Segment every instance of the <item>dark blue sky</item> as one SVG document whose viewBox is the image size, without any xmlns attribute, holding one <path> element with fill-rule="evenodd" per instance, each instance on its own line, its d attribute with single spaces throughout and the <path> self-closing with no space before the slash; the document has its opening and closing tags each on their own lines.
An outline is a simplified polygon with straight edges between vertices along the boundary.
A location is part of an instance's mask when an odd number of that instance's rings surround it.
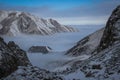
<svg viewBox="0 0 120 80">
<path fill-rule="evenodd" d="M 0 10 L 2 10 L 23 11 L 31 13 L 40 17 L 47 18 L 52 18 L 56 19 L 63 24 L 82 24 L 80 25 L 89 24 L 105 24 L 106 19 L 109 17 L 112 11 L 116 6 L 120 4 L 120 0 L 0 0 Z"/>
<path fill-rule="evenodd" d="M 46 5 L 51 6 L 53 6 L 56 7 L 54 6 L 58 7 L 62 6 L 67 7 L 71 7 L 79 5 L 90 4 L 99 3 L 105 1 L 103 0 L 0 0 L 0 2 L 7 5 L 16 6 L 23 6 L 36 7 L 37 5 L 37 7 Z"/>
</svg>

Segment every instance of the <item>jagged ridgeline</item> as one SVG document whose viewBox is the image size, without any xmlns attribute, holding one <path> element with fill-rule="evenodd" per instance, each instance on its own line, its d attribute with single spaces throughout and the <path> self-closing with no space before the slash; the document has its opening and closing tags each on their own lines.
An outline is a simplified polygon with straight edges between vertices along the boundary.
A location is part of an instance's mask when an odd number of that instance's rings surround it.
<svg viewBox="0 0 120 80">
<path fill-rule="evenodd" d="M 106 24 L 106 27 L 101 29 L 97 31 L 92 34 L 91 34 L 88 36 L 79 41 L 74 47 L 69 50 L 68 50 L 66 54 L 69 55 L 78 56 L 76 55 L 87 54 L 92 54 L 97 51 L 98 52 L 99 52 L 118 42 L 119 44 L 120 40 L 120 6 L 118 6 L 112 13 L 112 14 L 108 20 Z"/>
<path fill-rule="evenodd" d="M 62 25 L 55 20 L 51 19 L 45 20 L 46 19 L 36 17 L 28 13 L 23 12 L 7 11 L 0 11 L 0 35 L 7 35 L 12 36 L 24 34 L 35 34 L 44 35 L 48 35 L 56 33 L 65 32 L 74 32 L 78 31 L 78 30 L 71 27 L 66 26 Z"/>
<path fill-rule="evenodd" d="M 31 64 L 28 59 L 26 53 L 26 52 L 19 48 L 20 47 L 13 42 L 9 42 L 8 44 L 4 42 L 4 41 L 0 36 L 0 78 L 4 77 L 8 75 L 16 70 L 17 70 L 18 66 L 24 66 L 31 65 Z"/>
<path fill-rule="evenodd" d="M 72 73 L 73 74 L 80 74 L 84 73 L 84 77 L 85 76 L 82 80 L 120 80 L 120 4 L 112 13 L 106 24 L 105 28 L 102 29 L 86 37 L 78 42 L 77 45 L 70 49 L 66 54 L 69 55 L 74 56 L 78 56 L 82 55 L 87 54 L 91 55 L 91 57 L 85 60 L 81 61 L 79 61 L 79 60 L 74 63 L 71 69 L 71 71 L 69 70 L 67 71 Z"/>
</svg>

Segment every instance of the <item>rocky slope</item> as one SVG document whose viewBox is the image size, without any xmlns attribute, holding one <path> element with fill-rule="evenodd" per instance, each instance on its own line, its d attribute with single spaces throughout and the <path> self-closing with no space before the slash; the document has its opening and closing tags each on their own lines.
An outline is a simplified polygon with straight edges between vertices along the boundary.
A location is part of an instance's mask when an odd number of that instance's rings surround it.
<svg viewBox="0 0 120 80">
<path fill-rule="evenodd" d="M 91 55 L 92 52 L 96 49 L 100 42 L 101 38 L 103 34 L 104 28 L 103 28 L 99 30 L 84 38 L 78 42 L 77 43 L 76 45 L 66 52 L 66 55 L 75 56 L 77 56 L 85 54 Z"/>
<path fill-rule="evenodd" d="M 55 73 L 47 71 L 48 70 L 41 69 L 31 65 L 31 64 L 27 57 L 26 52 L 19 48 L 19 46 L 17 45 L 12 41 L 7 44 L 4 41 L 0 36 L 0 80 L 2 79 L 3 80 L 19 80 L 23 79 L 28 80 L 61 80 L 63 79 L 55 74 Z"/>
<path fill-rule="evenodd" d="M 28 67 L 23 66 L 19 66 L 17 70 L 13 73 L 2 80 L 63 80 L 63 78 L 59 76 L 57 76 L 57 74 L 53 72 L 52 72 L 42 69 L 39 68 L 34 66 L 26 66 Z"/>
<path fill-rule="evenodd" d="M 72 67 L 67 69 L 64 71 L 60 72 L 60 74 L 64 76 L 66 80 L 73 80 L 71 79 L 80 80 L 120 80 L 120 58 L 119 60 L 120 54 L 120 43 L 118 44 L 116 44 L 112 46 L 107 49 L 104 50 L 100 52 L 95 55 L 94 55 L 87 59 L 82 61 L 80 60 L 77 61 L 72 64 L 74 65 L 70 66 Z"/>
<path fill-rule="evenodd" d="M 12 36 L 26 34 L 37 34 L 44 35 L 48 35 L 59 32 L 74 32 L 78 30 L 71 27 L 66 26 L 59 24 L 56 20 L 50 19 L 46 20 L 41 18 L 36 17 L 28 13 L 23 12 L 7 11 L 0 11 L 0 34 L 3 35 L 7 35 Z"/>
<path fill-rule="evenodd" d="M 8 75 L 12 72 L 16 70 L 18 66 L 24 66 L 31 65 L 27 57 L 25 52 L 18 47 L 14 42 L 10 42 L 7 44 L 4 42 L 2 38 L 0 38 L 0 78 L 3 77 L 7 76 Z"/>
<path fill-rule="evenodd" d="M 99 52 L 109 47 L 110 46 L 111 46 L 115 43 L 119 42 L 120 40 L 120 32 L 119 34 L 120 28 L 119 29 L 120 21 L 120 11 L 118 6 L 113 12 L 109 19 L 108 20 L 108 21 L 105 28 L 102 29 L 97 31 L 94 33 L 84 38 L 77 43 L 74 47 L 69 50 L 68 50 L 66 54 L 77 56 L 77 55 L 86 54 L 90 54 L 97 50 Z"/>
<path fill-rule="evenodd" d="M 83 61 L 77 60 L 79 61 L 74 62 L 74 63 L 71 67 L 70 69 L 66 70 L 64 74 L 68 74 L 70 75 L 66 76 L 65 75 L 66 79 L 69 79 L 69 77 L 73 78 L 73 77 L 70 76 L 76 75 L 80 75 L 75 77 L 74 78 L 78 79 L 87 80 L 120 80 L 120 58 L 119 60 L 120 54 L 120 6 L 118 6 L 113 12 L 108 21 L 104 30 L 104 32 L 102 31 L 103 34 L 98 44 L 92 53 L 92 55 L 90 51 L 91 57 Z M 78 53 L 76 54 L 81 54 L 81 52 L 79 52 L 80 49 L 81 51 L 82 41 L 80 42 L 81 44 L 79 45 L 78 45 L 72 49 L 71 50 L 71 51 L 75 49 L 76 49 L 76 53 L 74 53 L 74 54 Z M 91 47 L 88 47 L 82 51 L 82 54 L 84 51 L 85 53 L 87 49 Z M 95 37 L 93 40 L 97 38 L 99 37 Z M 93 35 L 96 33 L 92 34 Z"/>
<path fill-rule="evenodd" d="M 98 47 L 98 52 L 99 52 L 109 47 L 110 46 L 111 46 L 116 43 L 120 42 L 120 6 L 118 6 L 113 12 L 108 21 L 105 28 L 104 33 L 104 34 L 101 39 L 100 43 Z"/>
</svg>

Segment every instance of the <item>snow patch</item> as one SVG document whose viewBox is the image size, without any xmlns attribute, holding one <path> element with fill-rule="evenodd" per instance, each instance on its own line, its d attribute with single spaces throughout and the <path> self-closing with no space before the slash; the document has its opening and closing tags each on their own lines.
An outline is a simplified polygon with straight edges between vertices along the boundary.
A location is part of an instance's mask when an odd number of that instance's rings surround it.
<svg viewBox="0 0 120 80">
<path fill-rule="evenodd" d="M 14 36 L 18 35 L 22 34 L 21 33 L 18 28 L 17 25 L 17 21 L 14 21 L 10 27 L 10 31 Z"/>
<path fill-rule="evenodd" d="M 6 18 L 7 16 L 8 18 L 8 13 L 5 11 L 0 11 L 0 22 Z"/>
<path fill-rule="evenodd" d="M 101 38 L 103 34 L 104 28 L 102 28 L 102 29 L 90 35 L 89 40 L 85 45 L 89 45 L 89 49 L 92 50 L 93 50 L 99 45 Z"/>
<path fill-rule="evenodd" d="M 78 70 L 73 73 L 71 73 L 67 75 L 64 76 L 65 80 L 74 80 L 72 79 L 79 80 L 97 80 L 93 78 L 89 78 L 85 77 L 84 73 L 82 72 L 78 69 Z"/>
</svg>

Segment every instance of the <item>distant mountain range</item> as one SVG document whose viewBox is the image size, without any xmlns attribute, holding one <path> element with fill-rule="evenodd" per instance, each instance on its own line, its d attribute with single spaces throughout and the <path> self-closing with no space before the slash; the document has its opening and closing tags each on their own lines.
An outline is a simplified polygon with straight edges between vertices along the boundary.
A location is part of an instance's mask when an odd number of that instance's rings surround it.
<svg viewBox="0 0 120 80">
<path fill-rule="evenodd" d="M 0 35 L 7 35 L 12 36 L 26 34 L 35 34 L 44 35 L 48 35 L 56 33 L 65 32 L 73 32 L 78 31 L 78 30 L 71 27 L 66 26 L 62 25 L 55 20 L 51 19 L 46 20 L 42 18 L 39 18 L 28 13 L 23 12 L 11 11 L 0 11 Z"/>
</svg>

